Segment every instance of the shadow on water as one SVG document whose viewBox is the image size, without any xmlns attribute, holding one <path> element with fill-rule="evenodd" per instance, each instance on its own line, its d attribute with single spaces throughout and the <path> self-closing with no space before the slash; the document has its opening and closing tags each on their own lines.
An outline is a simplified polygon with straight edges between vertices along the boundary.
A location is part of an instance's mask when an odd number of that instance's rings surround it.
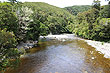
<svg viewBox="0 0 110 73">
<path fill-rule="evenodd" d="M 7 72 L 5 73 L 33 73 L 36 69 L 39 70 L 45 63 L 47 58 L 47 54 L 46 56 L 45 51 L 43 54 L 39 52 L 40 53 L 37 53 L 36 57 L 35 54 L 30 55 L 32 54 L 28 55 L 28 57 L 22 58 L 21 57 L 21 62 L 20 67 L 14 70 L 10 70 Z M 35 53 L 35 52 L 34 51 L 34 53 Z"/>
<path fill-rule="evenodd" d="M 47 41 L 40 42 L 38 47 L 33 48 L 28 52 L 32 53 L 30 54 L 26 57 L 25 58 L 21 58 L 21 63 L 20 67 L 14 70 L 9 70 L 5 73 L 56 73 L 54 72 L 63 73 L 110 73 L 110 60 L 103 57 L 104 56 L 97 51 L 94 50 L 96 49 L 88 45 L 84 41 L 76 39 L 73 40 L 65 41 L 59 41 L 55 40 Z M 42 49 L 43 50 L 38 50 L 38 49 Z"/>
</svg>

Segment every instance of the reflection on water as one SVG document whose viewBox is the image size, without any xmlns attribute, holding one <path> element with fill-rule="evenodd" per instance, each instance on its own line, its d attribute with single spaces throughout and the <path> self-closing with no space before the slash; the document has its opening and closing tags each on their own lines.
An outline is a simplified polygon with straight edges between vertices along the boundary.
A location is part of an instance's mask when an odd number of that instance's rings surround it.
<svg viewBox="0 0 110 73">
<path fill-rule="evenodd" d="M 23 58 L 21 59 L 21 63 L 20 67 L 15 70 L 10 70 L 5 73 L 56 73 L 54 72 L 61 73 L 110 73 L 110 60 L 103 57 L 103 55 L 99 54 L 94 48 L 88 45 L 83 41 L 75 39 L 74 40 L 64 41 L 63 42 L 59 41 L 51 40 L 53 41 L 48 41 L 40 42 L 38 47 L 34 48 L 33 48 L 29 51 L 28 52 L 32 53 L 27 55 L 29 56 L 25 58 Z M 43 49 L 41 50 L 39 52 L 39 49 Z"/>
</svg>

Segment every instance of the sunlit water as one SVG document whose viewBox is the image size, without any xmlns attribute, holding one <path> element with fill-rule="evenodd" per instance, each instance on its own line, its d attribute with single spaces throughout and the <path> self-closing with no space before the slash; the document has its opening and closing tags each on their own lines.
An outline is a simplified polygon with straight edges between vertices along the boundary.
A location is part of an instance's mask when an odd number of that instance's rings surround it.
<svg viewBox="0 0 110 73">
<path fill-rule="evenodd" d="M 110 60 L 103 57 L 103 55 L 99 54 L 94 48 L 88 45 L 83 41 L 76 38 L 72 40 L 61 41 L 55 40 L 44 41 L 39 43 L 39 46 L 34 48 L 30 49 L 30 54 L 29 54 L 24 58 L 21 59 L 21 63 L 20 67 L 14 70 L 9 70 L 5 73 L 110 73 Z"/>
</svg>

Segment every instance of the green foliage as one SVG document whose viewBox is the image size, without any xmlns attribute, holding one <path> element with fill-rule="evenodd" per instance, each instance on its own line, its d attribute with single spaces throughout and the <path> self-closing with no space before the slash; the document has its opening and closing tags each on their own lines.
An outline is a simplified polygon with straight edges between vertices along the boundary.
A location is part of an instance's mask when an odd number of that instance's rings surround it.
<svg viewBox="0 0 110 73">
<path fill-rule="evenodd" d="M 19 4 L 13 2 L 17 1 L 15 0 L 9 0 L 13 3 L 12 4 L 8 3 L 0 3 L 0 70 L 5 70 L 5 68 L 14 67 L 19 61 L 20 54 L 17 48 L 16 47 L 18 40 L 20 41 L 33 40 L 38 40 L 39 36 L 42 35 L 46 35 L 50 33 L 54 34 L 58 34 L 68 32 L 72 32 L 84 38 L 91 39 L 99 40 L 103 40 L 107 41 L 110 40 L 110 16 L 109 5 L 100 7 L 100 3 L 98 0 L 94 2 L 93 7 L 86 5 L 88 6 L 78 6 L 66 7 L 65 9 L 56 7 L 45 3 L 37 2 L 27 2 Z M 75 15 L 77 16 L 72 16 Z"/>
<path fill-rule="evenodd" d="M 92 9 L 91 9 L 82 13 L 80 13 L 77 15 L 77 19 L 78 19 L 80 23 L 84 20 L 85 20 L 89 23 L 91 24 L 94 23 L 99 16 L 99 10 L 98 10 L 94 8 Z"/>
<path fill-rule="evenodd" d="M 0 28 L 2 29 L 6 28 L 8 31 L 14 31 L 12 32 L 17 33 L 17 30 L 16 30 L 18 26 L 17 23 L 17 18 L 15 14 L 15 13 L 12 12 L 12 8 L 11 4 L 7 3 L 0 3 Z"/>
<path fill-rule="evenodd" d="M 89 39 L 104 41 L 109 41 L 110 39 L 110 33 L 109 35 L 110 31 L 109 33 L 110 29 L 110 18 L 109 20 L 110 16 L 110 0 L 108 4 L 109 5 L 101 6 L 100 5 L 100 1 L 98 0 L 94 0 L 92 8 L 90 9 L 88 5 L 87 8 L 89 8 L 84 10 L 85 7 L 82 6 L 82 8 L 79 6 L 80 7 L 76 6 L 70 7 L 66 7 L 66 11 L 67 10 L 72 14 L 77 16 L 74 18 L 74 22 L 70 23 L 71 24 L 66 27 L 70 30 L 68 31 L 70 31 L 81 37 Z"/>
<path fill-rule="evenodd" d="M 93 22 L 94 24 L 96 20 L 99 16 L 99 11 L 98 10 L 93 8 L 94 9 L 91 9 L 85 12 L 81 13 L 80 12 L 77 16 L 77 20 L 78 22 L 77 27 L 76 27 L 74 32 L 77 32 L 77 35 L 84 37 L 84 38 L 93 39 L 92 30 L 93 32 L 93 25 L 94 27 Z M 81 28 L 82 28 L 82 29 L 81 30 Z M 77 30 L 76 31 L 76 29 L 77 29 Z"/>
<path fill-rule="evenodd" d="M 47 26 L 42 22 L 40 21 L 44 20 L 40 17 L 42 17 L 42 15 L 38 15 L 36 11 L 33 12 L 35 13 L 33 13 L 31 18 L 33 19 L 30 23 L 28 27 L 28 29 L 26 35 L 27 40 L 38 40 L 39 36 L 42 35 L 47 35 L 49 30 Z"/>
<path fill-rule="evenodd" d="M 80 12 L 83 12 L 88 10 L 92 7 L 88 5 L 82 5 L 80 6 L 74 6 L 66 7 L 64 8 L 72 14 L 72 15 L 76 15 Z"/>
<path fill-rule="evenodd" d="M 28 39 L 26 40 L 38 40 L 38 39 L 40 35 L 40 21 L 38 20 L 36 20 L 36 15 L 34 15 L 33 18 L 34 19 L 33 22 L 32 21 L 28 27 L 29 28 L 27 32 L 26 38 Z"/>
<path fill-rule="evenodd" d="M 94 0 L 93 3 L 92 9 L 93 8 L 100 10 L 100 2 L 102 2 L 98 0 Z"/>
<path fill-rule="evenodd" d="M 100 17 L 100 11 L 96 9 L 92 8 L 94 9 L 91 9 L 82 13 L 79 13 L 76 18 L 76 22 L 73 24 L 71 24 L 72 29 L 71 27 L 70 30 L 71 30 L 77 35 L 84 38 L 97 40 L 104 41 L 109 41 L 110 39 L 110 33 L 109 35 L 110 31 L 109 33 L 110 29 L 110 19 L 108 18 L 104 18 Z"/>
<path fill-rule="evenodd" d="M 105 5 L 104 7 L 103 5 L 101 12 L 100 13 L 102 18 L 110 18 L 110 5 Z"/>
<path fill-rule="evenodd" d="M 11 2 L 13 3 L 18 1 L 16 0 L 7 0 Z"/>
<path fill-rule="evenodd" d="M 0 71 L 5 71 L 5 69 L 14 67 L 18 65 L 19 61 L 20 54 L 17 48 L 16 47 L 18 43 L 17 42 L 16 38 L 15 38 L 18 32 L 18 20 L 15 12 L 12 11 L 14 10 L 11 4 L 9 3 L 3 2 L 5 3 L 0 3 Z"/>
<path fill-rule="evenodd" d="M 31 16 L 35 18 L 34 20 L 33 18 L 34 25 L 33 23 L 34 27 L 36 26 L 36 30 L 35 28 L 34 30 L 35 33 L 35 29 L 37 33 L 35 34 L 39 35 L 40 33 L 40 35 L 44 34 L 42 35 L 46 34 L 45 35 L 50 33 L 55 34 L 63 33 L 64 32 L 68 32 L 68 29 L 64 28 L 68 25 L 70 24 L 67 22 L 71 22 L 72 24 L 74 16 L 70 14 L 70 13 L 63 9 L 53 6 L 50 5 L 45 3 L 37 2 L 26 2 L 22 5 L 25 6 L 26 6 L 30 8 L 34 11 L 34 15 Z M 32 32 L 32 29 L 31 30 Z"/>
<path fill-rule="evenodd" d="M 17 42 L 15 38 L 15 35 L 11 32 L 6 31 L 6 29 L 2 30 L 0 28 L 0 71 L 6 70 L 5 69 L 10 67 L 17 66 L 19 57 L 20 56 L 17 47 L 16 49 Z"/>
<path fill-rule="evenodd" d="M 20 42 L 22 39 L 23 41 L 25 37 L 28 29 L 28 27 L 30 23 L 30 22 L 34 19 L 30 18 L 33 13 L 32 9 L 27 7 L 21 6 L 22 7 L 17 7 L 19 8 L 15 11 L 17 12 L 16 15 L 17 13 L 18 23 L 18 28 L 17 26 L 18 30 L 17 35 L 16 34 L 17 38 L 19 38 Z"/>
<path fill-rule="evenodd" d="M 94 26 L 94 32 L 97 34 L 99 34 L 94 37 L 98 37 L 95 39 L 99 38 L 101 40 L 105 40 L 106 41 L 110 39 L 110 18 L 101 18 L 103 19 L 98 19 L 97 22 L 98 22 L 97 25 Z"/>
</svg>

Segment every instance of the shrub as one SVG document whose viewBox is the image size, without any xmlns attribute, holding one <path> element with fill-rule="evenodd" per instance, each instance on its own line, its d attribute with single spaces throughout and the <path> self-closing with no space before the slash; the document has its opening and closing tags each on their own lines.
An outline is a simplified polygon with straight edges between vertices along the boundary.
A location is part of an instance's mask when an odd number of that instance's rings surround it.
<svg viewBox="0 0 110 73">
<path fill-rule="evenodd" d="M 95 32 L 97 37 L 95 38 L 102 40 L 106 40 L 107 41 L 108 40 L 109 42 L 110 38 L 110 18 L 101 18 L 103 19 L 98 19 L 97 22 L 99 22 L 95 25 L 94 26 L 94 32 Z"/>
<path fill-rule="evenodd" d="M 6 31 L 6 29 L 1 30 L 0 28 L 0 71 L 2 71 L 6 69 L 7 68 L 17 66 L 18 62 L 19 64 L 19 59 L 20 55 L 17 48 L 16 47 L 17 43 L 15 37 L 15 35 L 11 32 Z"/>
<path fill-rule="evenodd" d="M 12 5 L 8 3 L 0 3 L 0 28 L 3 29 L 5 28 L 9 31 L 14 31 L 12 32 L 17 33 L 17 26 L 18 28 L 17 22 L 17 18 L 14 12 L 12 12 Z"/>
</svg>

